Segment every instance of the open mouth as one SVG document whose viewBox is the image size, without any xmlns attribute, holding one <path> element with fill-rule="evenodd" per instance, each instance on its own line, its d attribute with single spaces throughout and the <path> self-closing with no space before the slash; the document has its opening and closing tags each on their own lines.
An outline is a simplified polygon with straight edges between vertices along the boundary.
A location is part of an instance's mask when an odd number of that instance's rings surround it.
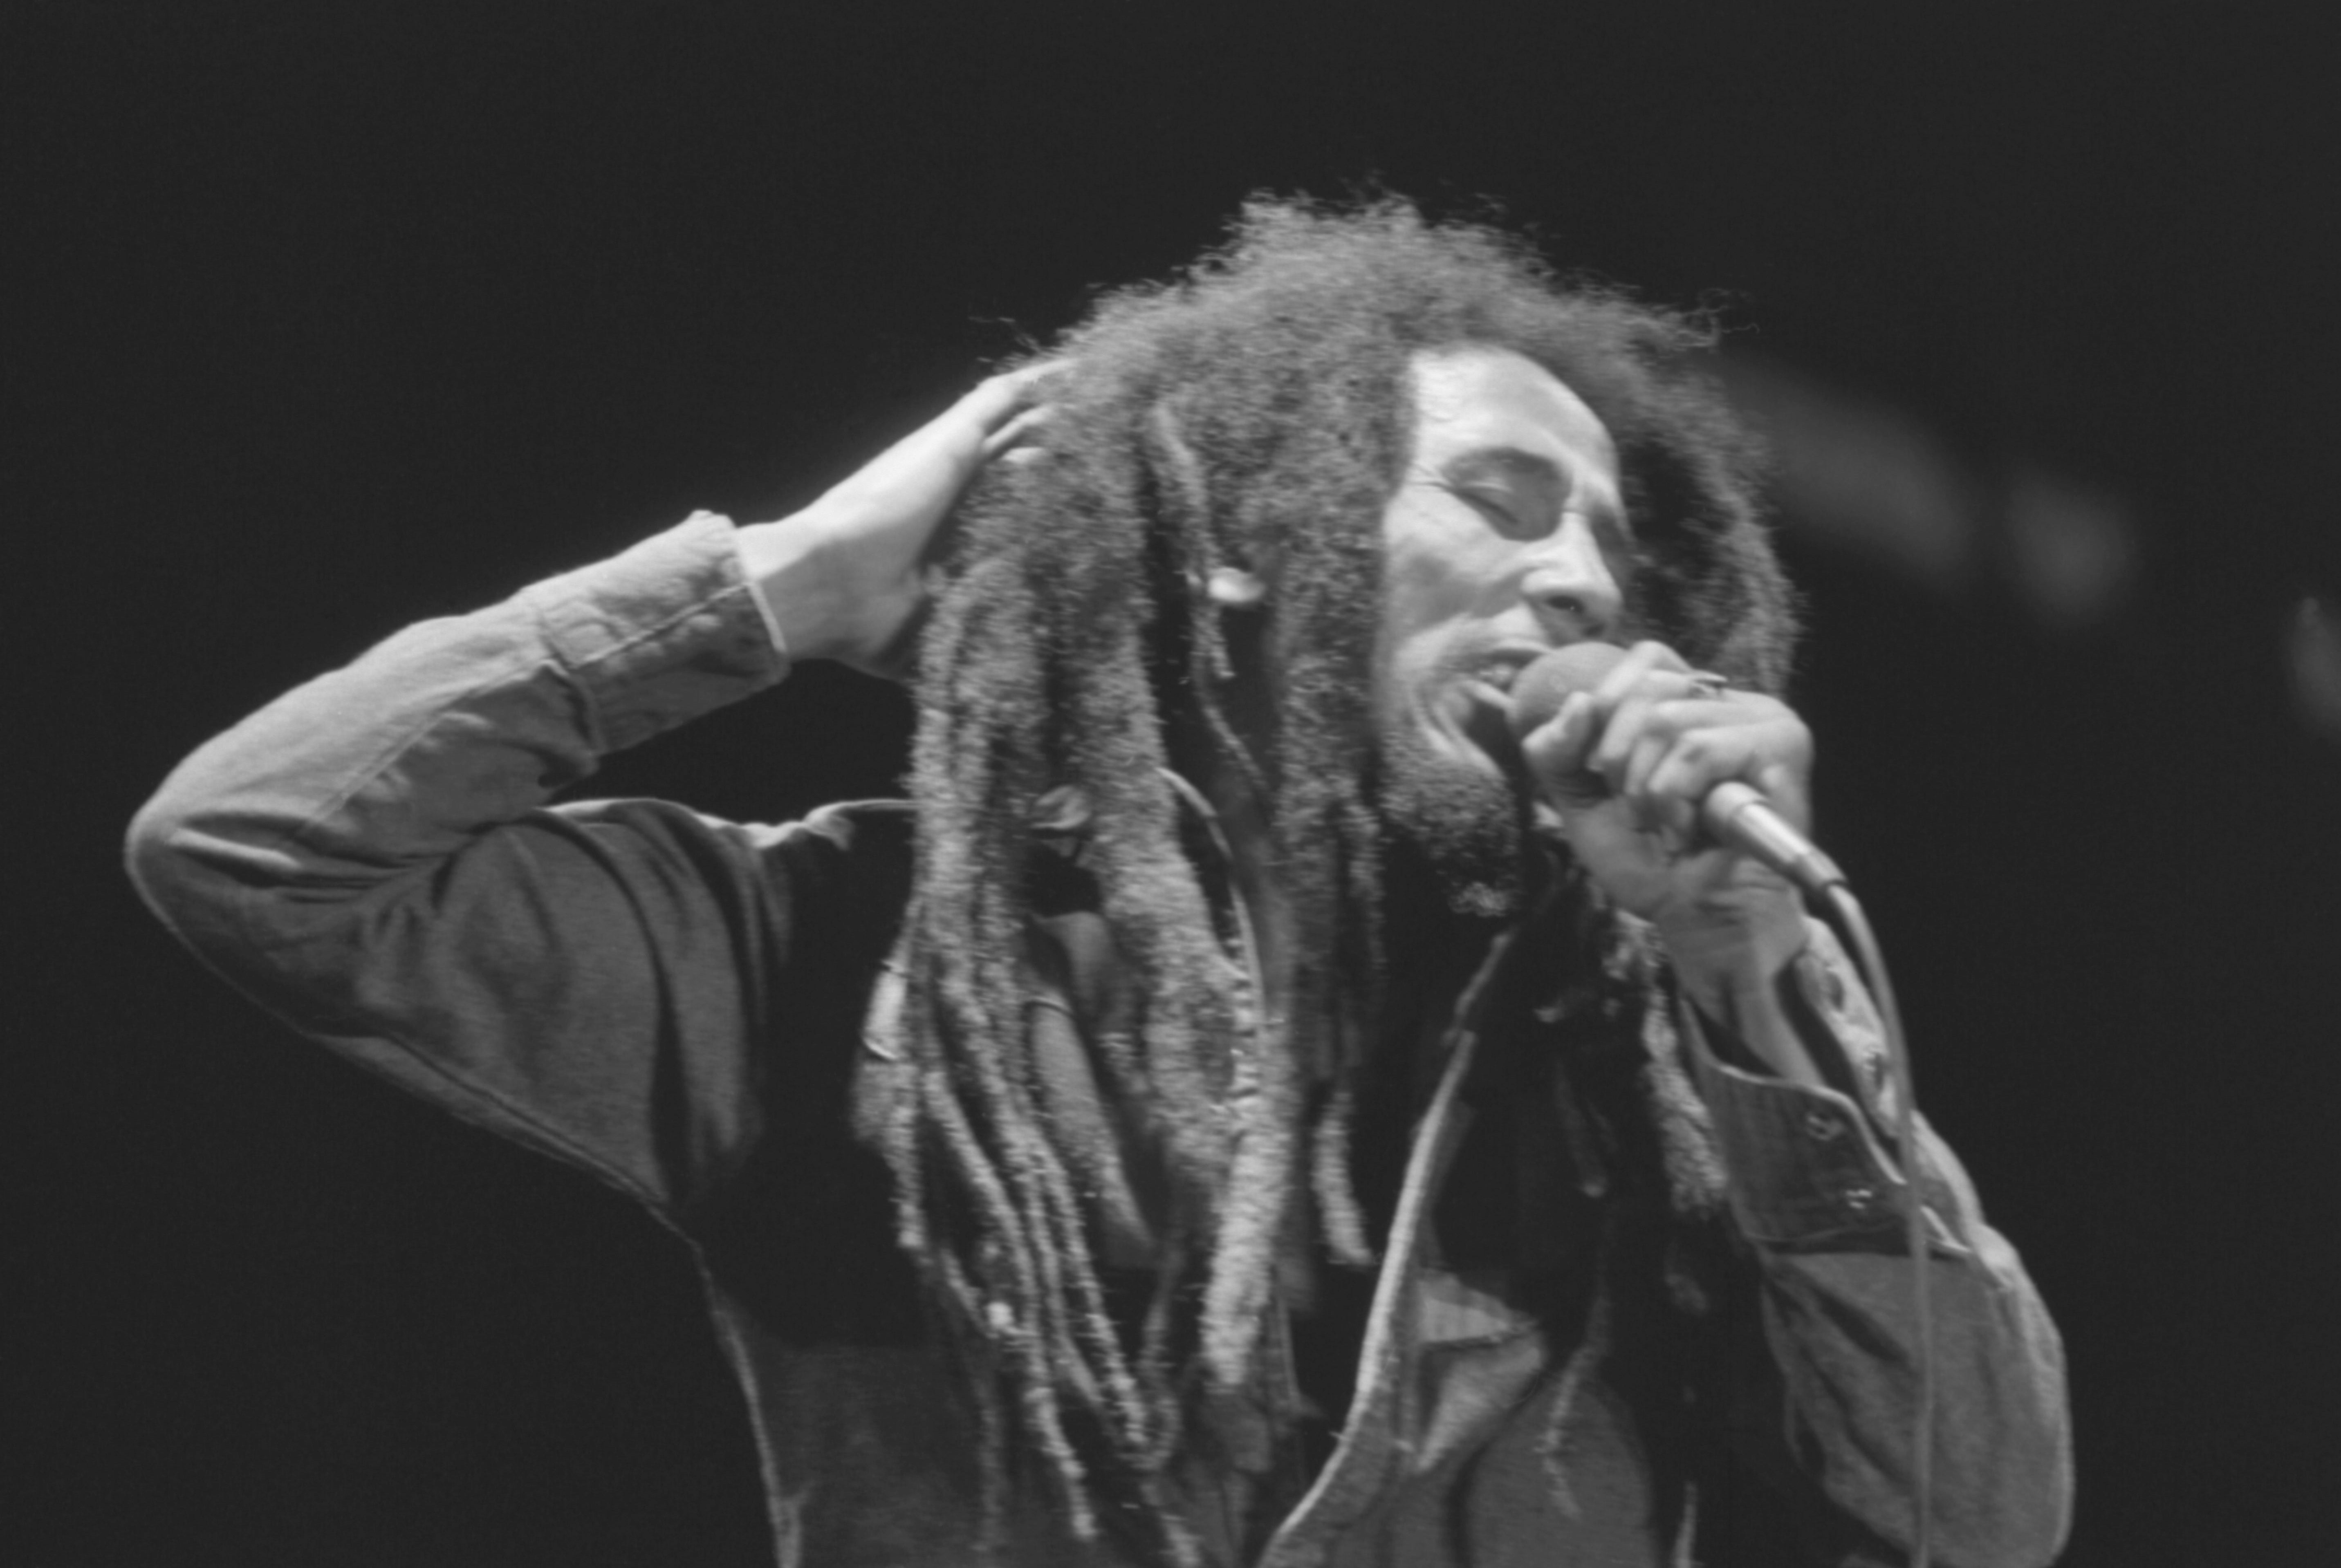
<svg viewBox="0 0 2341 1568">
<path fill-rule="evenodd" d="M 1461 710 L 1457 716 L 1457 728 L 1464 740 L 1487 756 L 1503 774 L 1516 778 L 1525 774 L 1525 762 L 1512 731 L 1510 690 L 1519 673 L 1534 657 L 1529 653 L 1509 653 L 1494 657 L 1469 670 L 1459 683 Z"/>
<path fill-rule="evenodd" d="M 1488 689 L 1508 702 L 1509 691 L 1521 671 L 1545 650 L 1539 648 L 1509 647 L 1489 654 L 1475 664 L 1466 666 L 1463 674 L 1466 684 Z"/>
<path fill-rule="evenodd" d="M 1499 770 L 1511 777 L 1525 772 L 1525 759 L 1509 727 L 1509 703 L 1489 687 L 1475 682 L 1470 692 L 1471 699 L 1459 726 L 1464 739 L 1495 763 Z"/>
<path fill-rule="evenodd" d="M 1496 770 L 1517 783 L 1526 780 L 1529 769 L 1513 729 L 1513 690 L 1525 669 L 1553 650 L 1545 643 L 1522 640 L 1487 645 L 1452 664 L 1447 708 L 1453 731 L 1463 744 L 1483 755 Z"/>
</svg>

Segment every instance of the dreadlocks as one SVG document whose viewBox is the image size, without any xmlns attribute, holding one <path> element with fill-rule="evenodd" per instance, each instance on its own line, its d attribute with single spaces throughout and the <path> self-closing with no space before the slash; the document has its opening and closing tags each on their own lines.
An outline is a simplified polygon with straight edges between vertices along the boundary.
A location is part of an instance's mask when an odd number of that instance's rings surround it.
<svg viewBox="0 0 2341 1568">
<path fill-rule="evenodd" d="M 1224 1391 L 1248 1379 L 1280 1246 L 1312 1230 L 1341 1262 L 1371 1261 L 1349 1168 L 1347 1133 L 1380 971 L 1380 821 L 1370 703 L 1380 590 L 1380 519 L 1412 440 L 1407 367 L 1417 352 L 1475 343 L 1518 351 L 1578 391 L 1616 441 L 1639 551 L 1630 614 L 1697 662 L 1757 689 L 1777 689 L 1788 658 L 1788 592 L 1755 522 L 1752 450 L 1689 360 L 1706 329 L 1599 287 L 1559 283 L 1523 243 L 1481 225 L 1430 223 L 1401 201 L 1343 211 L 1261 201 L 1247 206 L 1228 243 L 1173 282 L 1111 294 L 1062 343 L 1044 459 L 992 473 L 969 501 L 954 571 L 926 638 L 912 785 L 920 809 L 916 883 L 902 944 L 904 1057 L 886 1133 L 901 1233 L 966 1362 L 983 1419 L 988 1517 L 999 1521 L 1011 1432 L 1043 1458 L 1077 1533 L 1092 1534 L 1101 1498 L 1134 1503 L 1173 1559 L 1192 1554 L 1157 1485 L 1177 1438 L 1190 1371 Z M 1101 1260 L 1098 1161 L 1055 1113 L 1028 1020 L 1039 865 L 1069 834 L 1139 1004 L 1126 1023 L 1091 1043 L 1110 1097 L 1135 1119 L 1130 1148 L 1155 1151 L 1161 1255 L 1153 1280 L 1136 1294 Z M 1187 846 L 1166 735 L 1200 737 L 1271 802 L 1274 869 L 1294 917 L 1286 973 L 1249 984 L 1234 967 Z M 1265 608 L 1222 611 L 1200 587 L 1224 566 L 1254 571 L 1270 588 Z M 1237 680 L 1264 682 L 1274 718 L 1249 750 L 1224 706 Z"/>
</svg>

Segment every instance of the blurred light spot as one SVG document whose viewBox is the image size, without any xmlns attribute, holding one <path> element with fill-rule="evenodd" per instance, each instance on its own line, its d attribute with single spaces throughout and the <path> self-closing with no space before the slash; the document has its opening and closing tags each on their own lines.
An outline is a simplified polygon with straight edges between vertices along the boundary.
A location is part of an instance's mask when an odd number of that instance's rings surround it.
<svg viewBox="0 0 2341 1568">
<path fill-rule="evenodd" d="M 2079 630 L 2102 620 L 2127 599 L 2136 575 L 2136 528 L 2126 508 L 2114 497 L 2069 479 L 2036 469 L 2018 469 L 2009 487 L 2006 521 L 2010 565 L 2018 594 L 2042 621 L 2060 630 Z"/>
<path fill-rule="evenodd" d="M 1771 443 L 1778 467 L 1778 492 L 1784 523 L 1858 551 L 1941 591 L 1959 587 L 1969 567 L 1977 531 L 1971 490 L 1950 456 L 1926 428 L 1884 403 L 1838 392 L 1777 365 L 1734 356 L 1726 364 L 1726 378 L 1736 402 L 1758 417 Z"/>
<path fill-rule="evenodd" d="M 2296 713 L 2306 728 L 2326 741 L 2341 746 L 2341 612 L 2314 597 L 2304 597 L 2289 620 L 2286 650 Z"/>
</svg>

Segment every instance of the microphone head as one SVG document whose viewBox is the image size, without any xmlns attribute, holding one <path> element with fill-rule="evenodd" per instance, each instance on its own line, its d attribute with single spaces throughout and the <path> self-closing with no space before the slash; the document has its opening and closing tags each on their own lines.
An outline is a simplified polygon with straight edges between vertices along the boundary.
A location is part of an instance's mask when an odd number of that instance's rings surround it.
<svg viewBox="0 0 2341 1568">
<path fill-rule="evenodd" d="M 1543 654 L 1520 670 L 1511 685 L 1510 728 L 1515 738 L 1524 738 L 1553 718 L 1572 692 L 1593 690 L 1624 656 L 1626 650 L 1611 643 L 1581 641 Z"/>
</svg>

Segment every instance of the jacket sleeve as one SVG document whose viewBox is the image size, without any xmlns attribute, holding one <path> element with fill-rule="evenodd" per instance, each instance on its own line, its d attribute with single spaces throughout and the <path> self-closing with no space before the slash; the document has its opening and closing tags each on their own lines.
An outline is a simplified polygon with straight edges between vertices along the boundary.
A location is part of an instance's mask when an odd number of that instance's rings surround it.
<svg viewBox="0 0 2341 1568">
<path fill-rule="evenodd" d="M 297 689 L 193 754 L 134 821 L 128 849 L 131 875 L 155 913 L 207 964 L 299 1031 L 472 1122 L 580 1166 L 670 1216 L 733 1166 L 757 1134 L 754 1053 L 792 924 L 792 871 L 820 852 L 821 827 L 748 829 L 650 800 L 546 808 L 551 793 L 591 773 L 600 757 L 778 681 L 785 671 L 752 590 L 740 576 L 730 523 L 706 513 L 614 559 L 542 583 L 480 613 L 410 627 L 343 670 Z"/>
<path fill-rule="evenodd" d="M 1689 1007 L 1680 1010 L 1695 1078 L 1716 1122 L 1734 1221 L 1757 1265 L 1758 1316 L 1734 1419 L 1736 1442 L 1755 1466 L 1822 1499 L 1835 1560 L 1901 1563 L 1913 1536 L 1913 1442 L 1920 1355 L 1904 1220 L 1913 1169 L 1925 1213 L 1935 1386 L 1930 1513 L 1934 1562 L 1943 1568 L 2022 1568 L 2052 1561 L 2069 1530 L 2072 1473 L 2062 1348 L 2057 1333 L 2010 1243 L 1985 1221 L 1972 1185 L 1954 1153 L 1918 1117 L 1915 1160 L 1892 1146 L 1895 1107 L 1882 1026 L 1868 996 L 1830 930 L 1818 922 L 1789 978 L 1806 1036 L 1833 1087 L 1808 1087 L 1730 1064 Z"/>
</svg>

